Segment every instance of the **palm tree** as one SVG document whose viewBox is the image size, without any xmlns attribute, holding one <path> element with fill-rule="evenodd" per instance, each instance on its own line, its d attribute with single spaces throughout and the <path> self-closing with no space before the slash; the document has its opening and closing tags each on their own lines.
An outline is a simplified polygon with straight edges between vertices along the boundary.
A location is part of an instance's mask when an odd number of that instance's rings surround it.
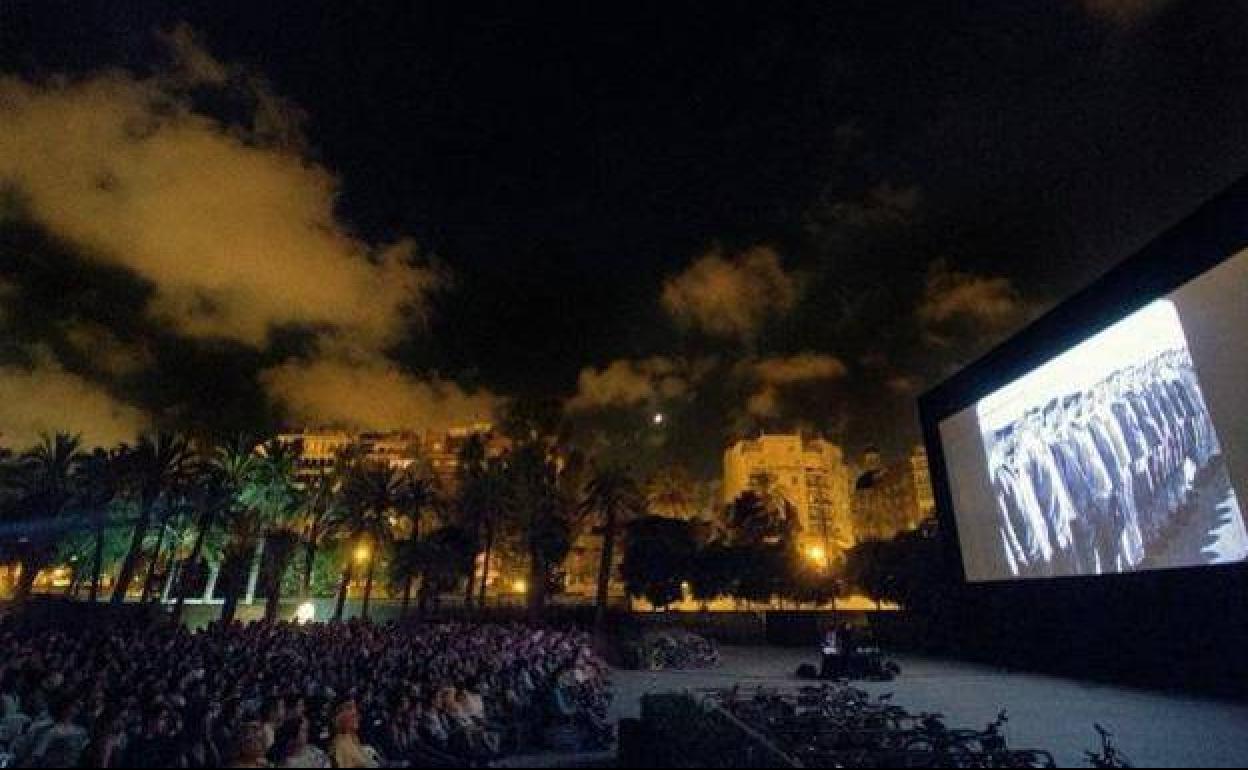
<svg viewBox="0 0 1248 770">
<path fill-rule="evenodd" d="M 682 466 L 670 466 L 657 472 L 650 478 L 645 490 L 650 509 L 657 514 L 680 519 L 689 519 L 693 513 L 696 501 L 693 494 L 694 482 Z"/>
<path fill-rule="evenodd" d="M 54 556 L 61 537 L 62 528 L 57 520 L 66 514 L 74 497 L 74 483 L 80 440 L 76 435 L 58 433 L 53 436 L 43 436 L 41 442 L 5 467 L 4 483 L 16 494 L 11 502 L 11 517 L 25 524 L 24 535 L 19 538 L 17 548 L 21 572 L 14 599 L 20 604 L 29 597 L 38 573 Z"/>
<path fill-rule="evenodd" d="M 611 572 L 614 566 L 614 552 L 616 536 L 620 526 L 636 516 L 644 515 L 646 508 L 645 498 L 635 480 L 627 473 L 619 469 L 606 469 L 597 473 L 589 482 L 586 488 L 587 494 L 582 504 L 582 511 L 588 515 L 597 514 L 600 518 L 602 533 L 602 547 L 597 582 L 597 591 L 595 605 L 595 628 L 601 630 L 605 622 Z"/>
<path fill-rule="evenodd" d="M 480 608 L 485 608 L 493 552 L 506 516 L 512 509 L 511 494 L 506 463 L 503 458 L 494 458 L 487 461 L 480 471 L 465 479 L 460 490 L 460 509 L 467 525 L 472 531 L 475 541 L 482 544 L 482 567 L 477 602 Z M 468 582 L 471 589 L 472 578 Z M 475 574 L 475 568 L 470 574 Z"/>
<path fill-rule="evenodd" d="M 233 505 L 235 492 L 229 481 L 226 473 L 218 463 L 224 450 L 217 448 L 209 460 L 199 464 L 199 472 L 189 496 L 191 505 L 196 517 L 196 535 L 181 578 L 178 583 L 172 617 L 176 624 L 181 618 L 191 575 L 198 573 L 206 539 L 216 524 Z"/>
<path fill-rule="evenodd" d="M 331 467 L 321 469 L 305 490 L 301 512 L 302 516 L 302 540 L 304 548 L 304 567 L 302 577 L 302 595 L 305 599 L 311 597 L 314 566 L 318 550 L 339 534 L 344 521 L 343 498 L 342 492 L 353 458 L 346 453 L 340 453 Z"/>
<path fill-rule="evenodd" d="M 575 480 L 579 475 L 573 469 L 580 467 L 580 463 L 570 458 L 561 463 L 554 448 L 541 439 L 525 442 L 512 452 L 508 469 L 510 512 L 516 515 L 529 558 L 529 576 L 527 592 L 528 613 L 532 621 L 539 622 L 544 611 L 548 586 L 554 570 L 565 558 L 571 545 L 573 519 L 576 513 L 579 494 Z"/>
<path fill-rule="evenodd" d="M 122 446 L 121 455 L 127 485 L 138 506 L 138 516 L 134 526 L 130 547 L 123 562 L 111 600 L 113 604 L 122 604 L 134 578 L 154 511 L 165 495 L 186 477 L 191 454 L 187 441 L 183 438 L 164 433 L 153 436 L 144 434 L 134 447 Z"/>
<path fill-rule="evenodd" d="M 412 492 L 410 475 L 380 462 L 364 461 L 354 466 L 344 489 L 348 519 L 346 527 L 350 541 L 358 549 L 370 549 L 361 615 L 367 619 L 376 566 L 381 553 L 392 539 L 391 513 L 406 505 Z M 352 570 L 351 559 L 347 558 L 334 619 L 340 621 Z M 413 538 L 419 535 L 419 518 L 415 522 Z"/>
<path fill-rule="evenodd" d="M 282 578 L 293 557 L 300 540 L 298 514 L 304 503 L 294 482 L 295 457 L 290 447 L 275 439 L 263 445 L 255 481 L 255 507 L 261 517 L 264 549 L 265 620 L 270 623 L 277 619 L 280 607 Z"/>
<path fill-rule="evenodd" d="M 266 503 L 266 491 L 256 483 L 260 472 L 261 457 L 256 440 L 240 436 L 234 442 L 218 450 L 214 464 L 221 474 L 228 493 L 228 505 L 218 511 L 223 520 L 227 540 L 222 550 L 219 582 L 224 596 L 221 619 L 226 626 L 232 622 L 250 570 L 255 561 L 265 524 L 258 508 Z"/>
<path fill-rule="evenodd" d="M 413 537 L 395 543 L 390 564 L 390 587 L 393 592 L 396 588 L 402 597 L 400 620 L 406 619 L 409 609 L 413 585 L 416 579 L 422 575 L 424 568 L 424 550 L 421 541 Z"/>
<path fill-rule="evenodd" d="M 458 486 L 455 505 L 460 517 L 472 535 L 475 543 L 480 543 L 485 526 L 482 513 L 477 502 L 477 483 L 484 473 L 486 464 L 486 454 L 484 441 L 478 433 L 469 437 L 458 453 L 457 464 Z M 464 607 L 470 609 L 474 596 L 475 569 L 470 571 L 466 583 Z"/>
<path fill-rule="evenodd" d="M 91 570 L 89 601 L 93 604 L 97 601 L 103 568 L 104 549 L 110 506 L 119 492 L 119 452 L 98 448 L 91 453 L 80 455 L 77 468 L 78 502 L 86 508 L 92 520 L 95 534 Z"/>
<path fill-rule="evenodd" d="M 179 478 L 173 479 L 163 498 L 160 508 L 162 512 L 157 527 L 157 541 L 143 581 L 140 602 L 145 604 L 153 597 L 154 583 L 164 550 L 165 541 L 168 534 L 174 535 L 167 571 L 172 570 L 178 547 L 176 519 L 184 514 L 188 505 L 187 498 L 196 473 L 194 454 L 190 454 L 187 464 L 186 473 Z"/>
</svg>

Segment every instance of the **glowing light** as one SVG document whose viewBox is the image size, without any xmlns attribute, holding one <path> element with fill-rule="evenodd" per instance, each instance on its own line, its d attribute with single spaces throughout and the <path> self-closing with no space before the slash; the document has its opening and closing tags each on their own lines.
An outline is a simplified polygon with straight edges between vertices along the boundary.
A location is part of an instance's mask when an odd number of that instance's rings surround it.
<svg viewBox="0 0 1248 770">
<path fill-rule="evenodd" d="M 311 601 L 300 603 L 296 610 L 295 619 L 300 624 L 305 624 L 311 622 L 315 616 L 315 606 Z"/>
<path fill-rule="evenodd" d="M 368 561 L 371 555 L 369 548 L 365 545 L 359 545 L 354 552 L 354 557 L 357 562 L 364 563 Z"/>
<path fill-rule="evenodd" d="M 826 551 L 822 546 L 816 545 L 811 545 L 806 550 L 806 557 L 812 562 L 819 564 L 825 563 L 826 559 Z"/>
<path fill-rule="evenodd" d="M 519 579 L 514 581 L 512 587 L 514 592 L 522 594 L 527 592 L 527 583 L 524 579 Z"/>
<path fill-rule="evenodd" d="M 661 413 L 654 413 L 652 420 L 655 425 L 660 425 L 665 421 L 665 416 Z"/>
</svg>

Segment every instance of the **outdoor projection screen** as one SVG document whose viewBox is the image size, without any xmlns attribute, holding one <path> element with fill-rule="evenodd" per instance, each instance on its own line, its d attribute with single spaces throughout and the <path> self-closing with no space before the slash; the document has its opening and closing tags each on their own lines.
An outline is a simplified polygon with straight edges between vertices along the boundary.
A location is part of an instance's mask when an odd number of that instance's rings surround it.
<svg viewBox="0 0 1248 770">
<path fill-rule="evenodd" d="M 1081 341 L 937 424 L 966 577 L 971 582 L 1096 575 L 1241 562 L 1248 558 L 1248 538 L 1241 506 L 1248 482 L 1248 252 L 1242 252 L 1167 294 L 1125 312 L 1117 322 L 1090 331 Z"/>
</svg>

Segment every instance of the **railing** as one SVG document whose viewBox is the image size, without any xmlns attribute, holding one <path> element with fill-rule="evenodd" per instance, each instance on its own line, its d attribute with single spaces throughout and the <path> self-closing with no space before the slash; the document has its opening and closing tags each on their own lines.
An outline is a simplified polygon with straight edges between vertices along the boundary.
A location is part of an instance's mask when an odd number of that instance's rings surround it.
<svg viewBox="0 0 1248 770">
<path fill-rule="evenodd" d="M 642 700 L 642 717 L 635 730 L 622 731 L 620 752 L 621 766 L 686 768 L 691 767 L 732 768 L 773 767 L 790 768 L 803 767 L 800 763 L 777 747 L 772 741 L 731 714 L 709 698 L 698 698 L 689 693 L 644 696 Z"/>
</svg>

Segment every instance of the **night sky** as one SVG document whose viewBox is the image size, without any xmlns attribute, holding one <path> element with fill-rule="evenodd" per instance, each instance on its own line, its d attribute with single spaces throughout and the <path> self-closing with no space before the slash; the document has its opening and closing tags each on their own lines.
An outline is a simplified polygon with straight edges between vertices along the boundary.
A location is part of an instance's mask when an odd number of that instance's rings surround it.
<svg viewBox="0 0 1248 770">
<path fill-rule="evenodd" d="M 1055 0 L 1027 3 L 906 3 L 498 4 L 251 2 L 5 2 L 0 18 L 0 443 L 18 444 L 50 426 L 84 431 L 90 440 L 113 441 L 141 426 L 220 430 L 331 422 L 370 427 L 442 425 L 484 414 L 511 397 L 558 397 L 583 435 L 639 430 L 656 410 L 669 416 L 653 448 L 708 476 L 726 439 L 753 428 L 821 430 L 856 452 L 870 442 L 896 453 L 918 439 L 914 397 L 1119 261 L 1248 169 L 1248 4 L 1205 0 Z"/>
</svg>

